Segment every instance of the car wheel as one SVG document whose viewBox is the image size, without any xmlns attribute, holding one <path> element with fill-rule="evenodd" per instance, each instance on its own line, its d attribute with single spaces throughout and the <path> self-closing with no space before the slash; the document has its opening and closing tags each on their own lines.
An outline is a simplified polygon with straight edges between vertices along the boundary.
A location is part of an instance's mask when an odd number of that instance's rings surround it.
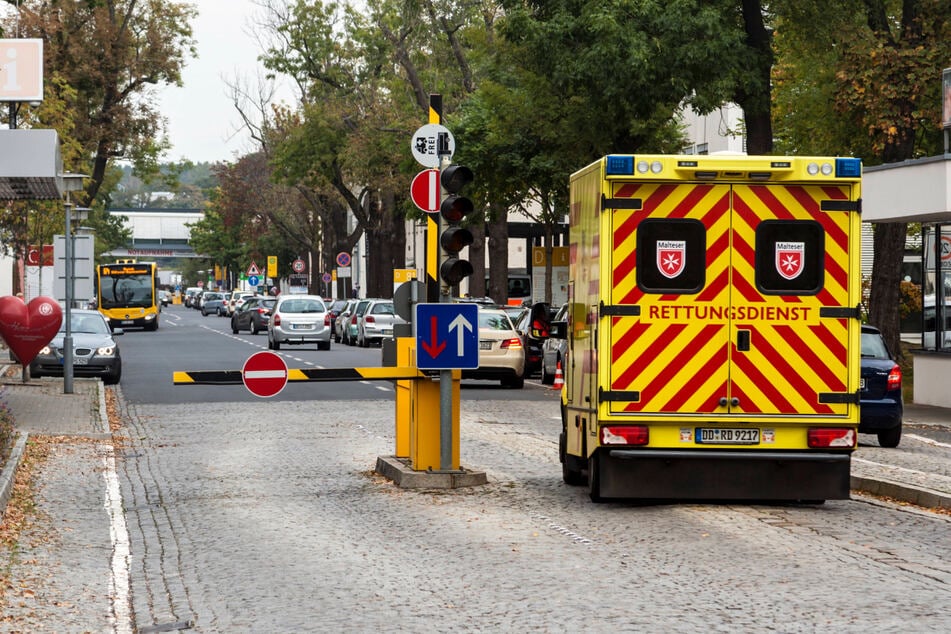
<svg viewBox="0 0 951 634">
<path fill-rule="evenodd" d="M 328 340 L 327 342 L 318 342 L 317 345 L 318 350 L 324 350 L 322 351 L 330 350 L 331 348 L 331 344 Z"/>
<path fill-rule="evenodd" d="M 341 337 L 335 333 L 333 336 L 334 342 L 339 344 L 341 341 Z"/>
<path fill-rule="evenodd" d="M 524 386 L 524 375 L 519 377 L 512 377 L 504 379 L 501 382 L 502 386 L 505 387 L 515 389 L 522 389 Z"/>
<path fill-rule="evenodd" d="M 121 360 L 119 364 L 118 364 L 114 373 L 106 376 L 103 380 L 104 384 L 110 385 L 114 385 L 119 383 L 121 378 Z"/>
<path fill-rule="evenodd" d="M 893 448 L 899 445 L 902 433 L 902 426 L 900 424 L 891 429 L 879 432 L 877 435 L 880 446 L 886 448 Z"/>
<path fill-rule="evenodd" d="M 543 360 L 541 370 L 541 383 L 545 385 L 553 385 L 554 381 L 554 376 L 549 374 L 547 371 L 547 367 Z"/>
<path fill-rule="evenodd" d="M 251 321 L 250 330 L 252 335 L 257 335 L 260 331 L 260 330 L 256 322 L 252 319 Z"/>
<path fill-rule="evenodd" d="M 599 473 L 599 463 L 600 461 L 599 454 L 596 450 L 589 458 L 588 463 L 588 484 L 589 496 L 592 502 L 598 503 L 603 501 L 601 494 L 600 478 Z"/>
<path fill-rule="evenodd" d="M 280 350 L 281 346 L 280 342 L 279 342 L 275 340 L 270 342 L 271 344 L 271 349 L 276 350 Z"/>
<path fill-rule="evenodd" d="M 232 318 L 231 323 L 231 327 L 233 334 L 237 334 L 239 333 L 239 329 L 234 318 Z"/>
<path fill-rule="evenodd" d="M 365 337 L 358 341 L 360 347 L 366 348 L 369 347 L 369 342 Z"/>
</svg>

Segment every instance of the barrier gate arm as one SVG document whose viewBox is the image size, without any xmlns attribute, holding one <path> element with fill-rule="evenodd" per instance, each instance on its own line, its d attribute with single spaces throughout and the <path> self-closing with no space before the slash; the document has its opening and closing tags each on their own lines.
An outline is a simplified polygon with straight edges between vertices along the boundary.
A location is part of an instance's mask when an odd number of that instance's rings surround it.
<svg viewBox="0 0 951 634">
<path fill-rule="evenodd" d="M 432 378 L 427 374 L 415 367 L 394 367 L 332 368 L 287 369 L 287 382 L 311 382 L 373 380 L 407 380 Z M 208 371 L 174 371 L 173 376 L 173 385 L 243 385 L 243 372 L 239 370 L 210 370 Z"/>
</svg>

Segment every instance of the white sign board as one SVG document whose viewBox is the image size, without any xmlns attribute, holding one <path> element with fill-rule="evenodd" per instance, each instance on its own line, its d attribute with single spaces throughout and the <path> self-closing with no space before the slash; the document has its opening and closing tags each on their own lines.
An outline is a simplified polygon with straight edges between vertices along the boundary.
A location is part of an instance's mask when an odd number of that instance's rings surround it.
<svg viewBox="0 0 951 634">
<path fill-rule="evenodd" d="M 444 135 L 448 146 L 448 156 L 451 158 L 455 150 L 455 143 L 454 138 L 447 128 L 438 124 L 426 124 L 418 129 L 411 138 L 411 150 L 415 159 L 424 167 L 435 168 L 439 167 L 440 159 L 438 153 L 440 135 Z"/>
<path fill-rule="evenodd" d="M 0 39 L 0 102 L 12 102 L 17 101 L 38 102 L 43 100 L 43 39 Z"/>
<path fill-rule="evenodd" d="M 74 237 L 73 248 L 74 267 L 72 298 L 74 302 L 86 302 L 94 298 L 94 237 L 89 235 L 78 235 Z M 54 298 L 61 302 L 66 302 L 66 273 L 67 269 L 65 236 L 57 234 L 54 238 Z"/>
</svg>

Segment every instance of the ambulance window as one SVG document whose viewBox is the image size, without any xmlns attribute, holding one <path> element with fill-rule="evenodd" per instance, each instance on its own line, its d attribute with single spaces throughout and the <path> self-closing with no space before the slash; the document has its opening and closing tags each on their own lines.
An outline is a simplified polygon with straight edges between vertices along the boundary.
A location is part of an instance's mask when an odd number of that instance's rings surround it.
<svg viewBox="0 0 951 634">
<path fill-rule="evenodd" d="M 639 224 L 637 231 L 637 282 L 640 289 L 649 293 L 671 293 L 690 294 L 699 292 L 705 286 L 706 260 L 706 230 L 702 222 L 692 219 L 646 219 Z"/>
<path fill-rule="evenodd" d="M 824 277 L 824 232 L 821 225 L 814 221 L 799 221 L 771 220 L 760 223 L 756 230 L 756 283 L 758 290 L 766 294 L 786 294 L 809 295 L 819 293 Z"/>
</svg>

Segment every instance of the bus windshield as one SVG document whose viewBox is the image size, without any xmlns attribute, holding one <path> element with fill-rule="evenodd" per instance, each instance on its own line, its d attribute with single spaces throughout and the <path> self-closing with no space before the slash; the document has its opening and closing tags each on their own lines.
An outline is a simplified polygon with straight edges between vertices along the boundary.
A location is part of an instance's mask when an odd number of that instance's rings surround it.
<svg viewBox="0 0 951 634">
<path fill-rule="evenodd" d="M 115 275 L 102 273 L 100 277 L 100 304 L 102 308 L 139 307 L 150 307 L 154 305 L 153 286 L 153 279 L 151 273 L 139 274 L 129 274 Z"/>
</svg>

